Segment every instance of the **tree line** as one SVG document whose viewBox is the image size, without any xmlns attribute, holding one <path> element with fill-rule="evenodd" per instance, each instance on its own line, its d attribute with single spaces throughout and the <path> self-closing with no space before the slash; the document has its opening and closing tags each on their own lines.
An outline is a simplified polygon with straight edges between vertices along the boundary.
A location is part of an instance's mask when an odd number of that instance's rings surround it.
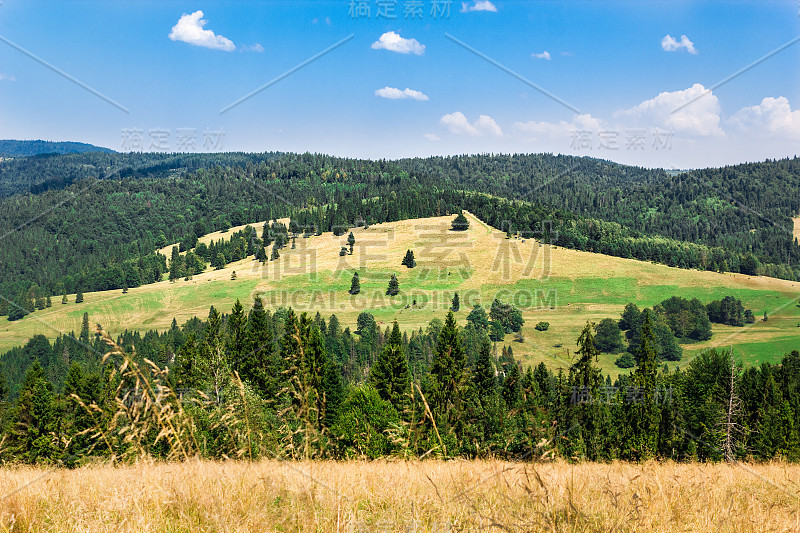
<svg viewBox="0 0 800 533">
<path fill-rule="evenodd" d="M 615 379 L 602 375 L 594 363 L 599 354 L 596 325 L 587 323 L 577 340 L 573 356 L 554 372 L 543 364 L 525 368 L 508 347 L 497 348 L 479 311 L 461 328 L 451 312 L 420 329 L 402 332 L 398 323 L 380 325 L 370 313 L 360 313 L 353 331 L 333 316 L 326 319 L 280 308 L 271 313 L 257 297 L 247 310 L 238 300 L 228 315 L 211 308 L 207 319 L 194 319 L 163 332 L 125 332 L 115 339 L 89 327 L 86 315 L 79 335 L 62 336 L 52 344 L 41 335 L 3 356 L 0 414 L 3 432 L 0 455 L 4 461 L 79 465 L 94 457 L 114 458 L 263 457 L 401 457 L 442 456 L 527 458 L 556 455 L 572 460 L 596 460 L 666 458 L 677 460 L 800 459 L 800 351 L 785 355 L 780 364 L 743 369 L 728 350 L 707 350 L 682 369 L 670 371 L 662 365 L 652 313 L 645 313 L 638 328 L 634 370 Z"/>
</svg>

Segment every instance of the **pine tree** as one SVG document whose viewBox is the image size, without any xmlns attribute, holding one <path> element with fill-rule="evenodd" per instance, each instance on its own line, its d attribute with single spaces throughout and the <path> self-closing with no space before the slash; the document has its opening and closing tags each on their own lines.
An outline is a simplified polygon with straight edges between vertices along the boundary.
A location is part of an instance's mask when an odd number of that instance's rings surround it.
<svg viewBox="0 0 800 533">
<path fill-rule="evenodd" d="M 386 293 L 387 295 L 392 296 L 399 294 L 399 283 L 395 274 L 392 275 L 389 281 Z"/>
<path fill-rule="evenodd" d="M 369 382 L 383 399 L 390 402 L 399 412 L 403 411 L 409 391 L 410 379 L 408 364 L 403 347 L 402 339 L 398 323 L 394 322 L 392 332 L 387 343 L 377 358 L 370 371 Z"/>
<path fill-rule="evenodd" d="M 458 293 L 456 292 L 453 297 L 451 305 L 451 309 L 454 313 L 459 311 L 460 309 L 460 302 Z"/>
<path fill-rule="evenodd" d="M 348 255 L 348 250 L 346 247 L 342 246 L 339 252 L 339 256 L 342 257 Z"/>
<path fill-rule="evenodd" d="M 48 308 L 52 307 L 52 301 L 50 296 L 47 296 L 46 299 L 46 307 Z"/>
<path fill-rule="evenodd" d="M 84 298 L 83 294 L 81 290 L 78 290 L 77 294 L 76 295 L 75 303 L 82 303 L 84 302 Z"/>
<path fill-rule="evenodd" d="M 280 254 L 277 246 L 273 246 L 271 254 L 270 260 L 277 260 L 280 256 Z"/>
<path fill-rule="evenodd" d="M 355 272 L 352 279 L 351 283 L 351 287 L 349 291 L 350 294 L 353 295 L 359 294 L 361 289 L 360 287 L 360 283 L 359 276 L 357 272 Z"/>
<path fill-rule="evenodd" d="M 405 266 L 408 268 L 414 268 L 416 265 L 414 254 L 412 250 L 407 250 L 401 265 Z"/>
<path fill-rule="evenodd" d="M 67 304 L 68 302 L 68 297 L 66 293 L 67 292 L 65 292 L 62 297 L 61 303 L 63 304 Z"/>
</svg>

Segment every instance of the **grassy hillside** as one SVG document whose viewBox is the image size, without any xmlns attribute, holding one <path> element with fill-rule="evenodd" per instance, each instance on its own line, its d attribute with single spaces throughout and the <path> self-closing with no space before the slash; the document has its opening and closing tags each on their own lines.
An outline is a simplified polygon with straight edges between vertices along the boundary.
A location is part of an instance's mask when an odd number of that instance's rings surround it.
<svg viewBox="0 0 800 533">
<path fill-rule="evenodd" d="M 688 270 L 545 245 L 533 240 L 509 239 L 470 214 L 471 226 L 466 232 L 451 232 L 449 216 L 388 223 L 353 230 L 356 240 L 353 255 L 338 256 L 347 236 L 335 237 L 330 233 L 296 240 L 296 249 L 284 248 L 279 259 L 263 265 L 249 257 L 218 271 L 208 270 L 189 281 L 163 282 L 132 289 L 126 295 L 119 291 L 85 293 L 85 302 L 62 305 L 56 297 L 52 308 L 36 312 L 18 322 L 0 322 L 0 351 L 23 343 L 35 333 L 53 338 L 59 333 L 79 329 L 83 312 L 114 334 L 124 329 L 167 329 L 175 316 L 179 323 L 194 316 L 206 316 L 210 305 L 227 312 L 238 297 L 245 303 L 260 293 L 268 307 L 288 306 L 326 316 L 334 313 L 353 330 L 358 312 L 371 311 L 383 328 L 396 318 L 404 329 L 423 327 L 434 317 L 443 318 L 454 292 L 459 292 L 462 307 L 456 316 L 463 325 L 473 302 L 488 306 L 495 297 L 524 309 L 523 343 L 506 336 L 516 355 L 528 363 L 544 362 L 554 367 L 568 367 L 578 333 L 587 320 L 596 321 L 606 317 L 618 318 L 625 304 L 634 300 L 639 306 L 651 306 L 671 296 L 696 297 L 705 302 L 731 295 L 736 296 L 760 318 L 767 311 L 770 320 L 742 328 L 714 325 L 712 341 L 686 346 L 682 366 L 703 347 L 732 346 L 747 365 L 768 361 L 775 362 L 787 351 L 800 348 L 800 283 L 769 278 Z M 391 272 L 398 275 L 401 292 L 392 299 L 384 294 Z M 361 277 L 362 294 L 351 296 L 347 293 L 355 270 Z M 399 265 L 407 249 L 414 250 L 418 267 L 411 269 Z M 606 371 L 616 372 L 613 355 L 603 355 L 599 364 Z M 534 325 L 541 320 L 551 323 L 548 332 L 535 331 Z"/>
</svg>

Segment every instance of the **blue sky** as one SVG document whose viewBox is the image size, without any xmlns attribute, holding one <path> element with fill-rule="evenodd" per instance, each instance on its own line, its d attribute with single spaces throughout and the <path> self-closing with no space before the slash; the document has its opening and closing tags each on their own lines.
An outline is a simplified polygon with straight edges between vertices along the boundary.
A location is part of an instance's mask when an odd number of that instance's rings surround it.
<svg viewBox="0 0 800 533">
<path fill-rule="evenodd" d="M 421 0 L 422 17 L 404 18 L 410 0 L 354 2 L 370 6 L 370 16 L 350 16 L 350 0 L 231 2 L 1 0 L 0 17 L 0 138 L 86 141 L 116 149 L 192 149 L 196 151 L 306 151 L 375 158 L 464 153 L 531 152 L 569 153 L 664 168 L 693 168 L 796 155 L 800 150 L 800 42 L 792 44 L 717 87 L 718 83 L 800 36 L 799 2 L 632 1 L 538 2 L 521 0 L 450 2 L 449 15 L 430 13 L 435 0 Z M 342 44 L 236 106 L 220 112 L 234 102 L 348 37 Z M 396 18 L 377 17 L 380 4 L 394 8 Z M 31 54 L 80 82 L 84 88 L 39 62 Z"/>
</svg>

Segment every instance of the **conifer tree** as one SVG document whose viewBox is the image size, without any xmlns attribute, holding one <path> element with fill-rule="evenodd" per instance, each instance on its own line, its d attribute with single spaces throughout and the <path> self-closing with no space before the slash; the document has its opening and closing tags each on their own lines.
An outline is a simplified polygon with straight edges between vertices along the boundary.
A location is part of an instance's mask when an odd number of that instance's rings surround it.
<svg viewBox="0 0 800 533">
<path fill-rule="evenodd" d="M 264 398 L 271 399 L 275 398 L 279 392 L 280 375 L 282 368 L 279 360 L 273 352 L 273 334 L 268 313 L 264 308 L 263 301 L 260 296 L 256 296 L 247 320 L 243 341 L 243 350 L 239 367 L 241 371 L 241 376 L 249 381 L 254 388 L 262 394 Z"/>
<path fill-rule="evenodd" d="M 491 344 L 485 336 L 484 340 L 481 344 L 473 375 L 473 382 L 481 402 L 495 393 L 497 381 L 495 366 L 492 359 L 491 350 Z"/>
<path fill-rule="evenodd" d="M 383 399 L 390 402 L 399 412 L 403 411 L 409 391 L 410 381 L 410 375 L 407 360 L 404 352 L 401 334 L 398 323 L 394 322 L 393 328 L 387 343 L 377 358 L 370 371 L 369 382 Z"/>
<path fill-rule="evenodd" d="M 661 416 L 659 407 L 656 403 L 656 395 L 658 364 L 658 354 L 656 350 L 656 339 L 652 329 L 652 319 L 650 310 L 645 310 L 642 314 L 642 321 L 639 345 L 636 349 L 635 356 L 638 364 L 632 375 L 631 386 L 626 392 L 627 396 L 626 403 L 630 436 L 626 444 L 631 458 L 640 460 L 652 457 L 656 454 Z"/>
<path fill-rule="evenodd" d="M 451 310 L 454 312 L 458 312 L 460 309 L 460 303 L 459 296 L 457 292 L 455 292 L 452 301 L 451 306 Z"/>
<path fill-rule="evenodd" d="M 270 260 L 277 260 L 280 256 L 280 254 L 277 246 L 273 246 L 271 254 Z"/>
<path fill-rule="evenodd" d="M 239 299 L 237 299 L 234 304 L 230 314 L 227 318 L 227 327 L 226 352 L 232 369 L 238 371 L 242 379 L 246 379 L 240 364 L 241 358 L 244 357 L 246 349 L 246 333 L 247 319 L 245 315 L 244 309 Z"/>
<path fill-rule="evenodd" d="M 29 463 L 55 458 L 57 451 L 57 438 L 55 434 L 55 428 L 57 419 L 56 410 L 52 388 L 39 361 L 35 360 L 26 373 L 12 416 L 12 425 L 9 437 L 9 447 L 13 455 Z"/>
<path fill-rule="evenodd" d="M 75 303 L 83 303 L 84 301 L 84 296 L 81 290 L 78 290 L 76 296 Z"/>
<path fill-rule="evenodd" d="M 407 250 L 407 251 L 401 264 L 409 268 L 414 268 L 416 265 L 414 254 L 412 250 Z"/>
<path fill-rule="evenodd" d="M 389 281 L 387 289 L 386 294 L 390 296 L 393 296 L 399 293 L 399 283 L 395 274 L 392 275 Z"/>
<path fill-rule="evenodd" d="M 361 289 L 360 286 L 360 281 L 359 276 L 357 272 L 355 272 L 351 281 L 351 287 L 349 291 L 349 294 L 354 295 L 359 294 Z"/>
<path fill-rule="evenodd" d="M 469 221 L 464 215 L 461 211 L 451 223 L 452 230 L 459 231 L 463 231 L 469 229 Z"/>
<path fill-rule="evenodd" d="M 68 297 L 65 291 L 62 297 L 61 303 L 63 304 L 67 304 L 68 302 Z"/>
<path fill-rule="evenodd" d="M 458 334 L 458 329 L 453 313 L 449 311 L 439 336 L 435 354 L 430 370 L 430 376 L 432 380 L 432 399 L 438 409 L 442 412 L 449 410 L 447 406 L 452 406 L 458 403 L 464 382 L 466 358 Z"/>
</svg>

